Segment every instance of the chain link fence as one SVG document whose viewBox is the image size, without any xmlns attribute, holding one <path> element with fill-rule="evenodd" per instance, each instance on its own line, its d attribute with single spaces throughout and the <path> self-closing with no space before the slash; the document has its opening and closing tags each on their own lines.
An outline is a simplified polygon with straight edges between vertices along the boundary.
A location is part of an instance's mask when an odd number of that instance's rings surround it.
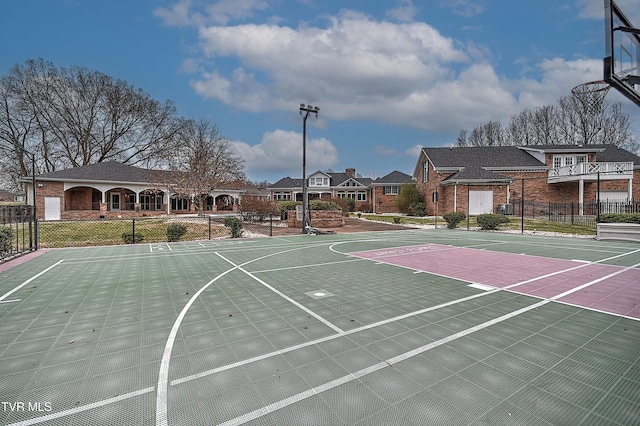
<svg viewBox="0 0 640 426">
<path fill-rule="evenodd" d="M 272 236 L 274 223 L 272 216 L 252 219 L 238 216 L 168 216 L 143 218 L 107 220 L 39 221 L 39 242 L 41 248 L 53 248 L 125 244 L 154 243 L 172 241 L 216 240 L 231 237 L 230 229 L 225 225 L 225 218 L 230 217 L 236 217 L 242 220 L 243 237 Z"/>
<path fill-rule="evenodd" d="M 37 224 L 35 220 L 34 206 L 18 206 L 4 205 L 0 207 L 0 261 L 4 261 L 24 253 L 32 251 L 37 249 Z"/>
</svg>

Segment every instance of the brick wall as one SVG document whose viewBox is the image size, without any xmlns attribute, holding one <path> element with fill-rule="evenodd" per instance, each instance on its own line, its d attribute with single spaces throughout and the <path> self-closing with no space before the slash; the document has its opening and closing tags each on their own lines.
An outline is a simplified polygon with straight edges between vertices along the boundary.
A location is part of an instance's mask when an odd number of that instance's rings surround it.
<svg viewBox="0 0 640 426">
<path fill-rule="evenodd" d="M 375 206 L 373 206 L 374 212 L 378 214 L 391 213 L 397 213 L 398 211 L 396 204 L 397 195 L 384 195 L 384 187 L 380 186 L 376 186 L 374 189 L 374 200 Z"/>
<path fill-rule="evenodd" d="M 343 226 L 342 210 L 310 210 L 311 226 L 319 228 L 331 228 Z M 290 211 L 288 215 L 288 227 L 293 228 L 302 227 L 302 223 L 296 220 L 296 211 Z"/>
</svg>

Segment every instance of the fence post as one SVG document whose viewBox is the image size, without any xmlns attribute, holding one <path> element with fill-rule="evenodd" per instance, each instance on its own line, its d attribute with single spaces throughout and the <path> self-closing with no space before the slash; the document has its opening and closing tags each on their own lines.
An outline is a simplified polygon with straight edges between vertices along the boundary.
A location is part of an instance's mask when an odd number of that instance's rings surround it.
<svg viewBox="0 0 640 426">
<path fill-rule="evenodd" d="M 269 215 L 269 222 L 270 220 L 269 227 L 269 236 L 272 237 L 273 235 L 273 215 L 271 212 Z"/>
<path fill-rule="evenodd" d="M 208 239 L 211 240 L 211 216 L 208 216 Z"/>
<path fill-rule="evenodd" d="M 132 221 L 132 233 L 131 244 L 135 244 L 136 239 L 135 236 L 135 218 L 133 218 Z"/>
<path fill-rule="evenodd" d="M 574 222 L 574 202 L 572 202 L 571 205 L 571 223 L 573 226 Z"/>
</svg>

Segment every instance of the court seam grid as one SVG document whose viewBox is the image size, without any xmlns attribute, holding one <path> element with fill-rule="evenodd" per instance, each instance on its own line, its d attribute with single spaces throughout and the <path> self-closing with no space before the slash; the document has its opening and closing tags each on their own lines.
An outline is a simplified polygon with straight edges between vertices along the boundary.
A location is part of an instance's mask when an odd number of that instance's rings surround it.
<svg viewBox="0 0 640 426">
<path fill-rule="evenodd" d="M 319 343 L 328 340 L 333 339 L 367 329 L 373 328 L 385 324 L 397 321 L 401 319 L 420 314 L 432 310 L 441 308 L 450 305 L 460 303 L 464 301 L 490 294 L 503 290 L 508 290 L 509 288 L 524 284 L 525 282 L 520 283 L 516 283 L 504 288 L 499 288 L 456 300 L 422 310 L 406 314 L 371 324 L 355 329 L 343 332 L 344 334 L 333 335 L 288 348 L 270 354 L 266 354 L 243 361 L 225 366 L 228 369 L 232 368 L 272 356 L 283 353 L 289 352 L 307 346 Z M 73 414 L 91 409 L 123 400 L 141 395 L 153 391 L 155 387 L 151 386 L 140 390 L 131 392 L 117 397 L 99 401 L 79 407 L 74 408 L 58 413 L 43 416 L 16 423 L 12 425 L 27 425 L 36 424 L 48 420 Z M 9 292 L 2 296 L 1 300 L 23 287 L 27 284 L 50 270 L 65 260 L 65 258 L 47 268 L 13 289 Z M 614 275 L 621 273 L 626 270 L 632 269 L 640 265 L 640 263 L 632 266 L 622 268 L 621 270 L 602 278 L 595 280 L 591 283 L 583 284 L 580 288 L 572 289 L 562 294 L 562 296 L 566 295 L 565 293 L 570 293 L 594 284 Z M 640 249 L 634 251 L 618 254 L 618 255 L 588 263 L 569 269 L 575 269 L 579 267 L 588 265 L 592 263 L 601 263 L 615 258 L 627 256 L 628 255 L 640 251 Z M 215 278 L 214 281 L 232 271 L 236 269 L 239 269 L 253 278 L 260 281 L 259 279 L 239 266 L 238 266 L 224 272 Z M 243 264 L 244 265 L 263 258 L 284 253 L 284 252 L 294 250 L 301 247 L 296 247 L 283 252 L 271 253 L 259 258 L 251 260 Z M 194 375 L 185 378 L 173 380 L 171 383 L 173 385 L 197 378 L 199 378 Z M 370 241 L 382 241 L 380 240 L 356 240 L 354 241 L 345 241 L 332 244 L 332 245 L 351 243 L 356 243 Z M 561 295 L 557 295 L 551 298 L 545 298 L 540 302 L 535 305 L 548 303 Z M 202 290 L 197 293 L 198 297 L 213 281 L 199 290 Z M 513 314 L 512 316 L 516 316 L 518 311 L 514 311 L 514 312 L 504 315 L 505 316 Z M 316 266 L 320 266 L 323 264 L 317 264 L 313 265 L 304 265 L 307 267 Z M 374 367 L 373 366 L 362 370 L 362 372 Z M 327 384 L 316 387 L 318 389 L 320 389 Z M 313 246 L 319 246 L 327 244 L 326 243 L 315 245 Z M 255 247 L 255 249 L 261 249 L 266 247 Z M 530 310 L 531 307 L 521 308 L 523 309 Z M 531 280 L 540 279 L 544 277 L 542 276 Z M 283 247 L 280 245 L 274 245 L 274 247 Z M 559 271 L 555 273 L 561 273 L 567 271 Z M 492 241 L 492 243 L 499 243 L 501 242 Z M 211 369 L 209 374 L 214 374 Z M 479 326 L 468 329 L 471 330 Z M 304 246 L 301 248 L 310 247 L 308 246 Z M 175 256 L 177 253 L 171 253 Z M 377 369 L 374 370 L 369 372 L 377 371 Z M 467 334 L 474 332 L 470 331 Z M 340 254 L 349 255 L 344 253 Z M 106 260 L 103 257 L 102 260 Z M 328 388 L 323 390 L 328 390 Z M 502 319 L 506 320 L 507 318 Z"/>
</svg>

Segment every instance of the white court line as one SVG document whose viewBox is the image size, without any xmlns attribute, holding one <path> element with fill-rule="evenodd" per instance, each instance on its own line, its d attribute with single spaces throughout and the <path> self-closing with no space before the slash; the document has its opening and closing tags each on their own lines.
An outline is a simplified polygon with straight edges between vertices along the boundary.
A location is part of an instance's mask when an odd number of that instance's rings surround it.
<svg viewBox="0 0 640 426">
<path fill-rule="evenodd" d="M 479 293 L 469 296 L 401 315 L 383 320 L 346 331 L 341 334 L 336 334 L 320 338 L 258 356 L 237 362 L 173 380 L 170 385 L 176 385 L 193 380 L 228 370 L 255 362 L 275 356 L 280 355 L 310 346 L 316 345 L 327 341 L 357 333 L 422 314 L 435 310 L 488 295 L 502 290 L 497 288 L 483 293 Z"/>
<path fill-rule="evenodd" d="M 226 261 L 244 273 L 255 280 L 259 283 L 289 302 L 297 307 L 320 321 L 324 324 L 340 334 L 344 334 L 344 331 L 316 313 L 283 293 L 243 268 L 242 266 L 237 265 L 218 253 L 216 253 L 219 257 Z"/>
<path fill-rule="evenodd" d="M 0 300 L 0 304 L 4 303 L 8 303 L 17 302 L 21 301 L 23 299 L 13 299 L 9 300 Z"/>
<path fill-rule="evenodd" d="M 292 251 L 313 247 L 316 245 L 298 246 L 286 250 L 270 253 L 265 255 L 248 261 L 241 265 L 236 266 L 220 274 L 207 283 L 194 294 L 183 308 L 174 323 L 168 337 L 162 357 L 158 375 L 156 405 L 156 426 L 164 426 L 168 425 L 168 381 L 169 368 L 173 347 L 177 334 L 182 322 L 188 311 L 193 304 L 206 289 L 216 281 L 230 272 L 239 268 L 244 265 L 270 257 L 280 255 Z M 230 261 L 221 256 L 217 251 L 213 253 L 230 263 Z M 318 245 L 326 245 L 326 242 Z"/>
<path fill-rule="evenodd" d="M 380 362 L 373 365 L 308 390 L 277 402 L 263 407 L 220 424 L 217 426 L 231 426 L 240 425 L 298 402 L 365 376 L 372 373 L 400 362 L 452 341 L 501 322 L 516 316 L 520 314 L 539 307 L 550 302 L 550 300 L 544 300 L 512 312 L 433 342 Z"/>
<path fill-rule="evenodd" d="M 35 418 L 14 423 L 7 425 L 8 426 L 28 426 L 78 413 L 110 404 L 114 403 L 151 392 L 155 389 L 153 386 L 121 395 L 89 404 L 74 408 L 54 413 L 49 414 Z"/>
<path fill-rule="evenodd" d="M 52 269 L 56 266 L 63 262 L 65 260 L 60 260 L 54 264 L 37 274 L 11 290 L 0 297 L 0 301 L 2 301 L 12 294 L 28 284 L 45 273 Z"/>
<path fill-rule="evenodd" d="M 608 275 L 591 281 L 580 286 L 534 304 L 509 313 L 430 343 L 380 362 L 355 372 L 277 402 L 258 409 L 220 424 L 219 426 L 234 426 L 243 424 L 298 402 L 380 370 L 406 360 L 442 345 L 475 332 L 504 321 L 526 312 L 537 308 L 614 276 L 626 271 L 640 266 L 639 263 Z"/>
</svg>

